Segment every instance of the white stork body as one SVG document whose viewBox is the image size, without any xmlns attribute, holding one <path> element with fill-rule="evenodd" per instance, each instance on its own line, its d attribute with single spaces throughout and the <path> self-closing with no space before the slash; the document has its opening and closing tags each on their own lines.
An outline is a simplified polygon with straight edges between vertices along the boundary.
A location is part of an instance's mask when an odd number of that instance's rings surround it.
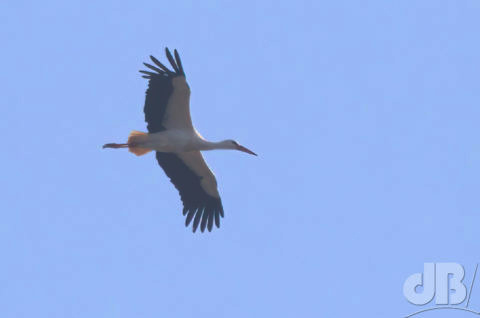
<svg viewBox="0 0 480 318">
<path fill-rule="evenodd" d="M 167 57 L 174 70 L 174 73 L 152 56 L 152 60 L 158 67 L 145 63 L 143 64 L 156 72 L 142 71 L 149 80 L 144 109 L 148 133 L 132 131 L 126 144 L 105 144 L 102 148 L 127 148 L 137 155 L 142 155 L 155 150 L 158 162 L 179 192 L 184 205 L 183 212 L 186 217 L 186 227 L 193 219 L 193 231 L 195 232 L 199 224 L 202 232 L 207 228 L 210 232 L 214 222 L 218 228 L 220 224 L 220 217 L 223 217 L 223 208 L 217 186 L 215 176 L 204 160 L 200 151 L 218 149 L 233 149 L 256 155 L 256 154 L 232 140 L 226 140 L 219 142 L 211 142 L 204 139 L 193 126 L 189 109 L 190 89 L 187 83 L 180 58 L 175 49 L 175 60 L 167 48 L 166 51 Z"/>
<path fill-rule="evenodd" d="M 198 151 L 222 149 L 238 149 L 228 141 L 214 142 L 210 142 L 204 139 L 196 131 L 190 132 L 183 130 L 178 130 L 169 130 L 162 132 L 147 134 L 145 136 L 145 140 L 135 144 L 136 147 L 149 149 L 162 152 L 180 153 L 194 151 Z"/>
</svg>

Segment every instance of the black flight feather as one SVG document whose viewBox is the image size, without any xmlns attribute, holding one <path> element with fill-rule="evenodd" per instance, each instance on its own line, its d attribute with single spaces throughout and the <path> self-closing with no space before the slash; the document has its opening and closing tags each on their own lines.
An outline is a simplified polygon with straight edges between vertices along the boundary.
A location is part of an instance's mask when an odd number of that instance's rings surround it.
<svg viewBox="0 0 480 318">
<path fill-rule="evenodd" d="M 138 72 L 152 76 L 158 75 L 159 74 L 147 71 L 141 70 Z"/>
<path fill-rule="evenodd" d="M 175 61 L 168 48 L 164 49 L 166 50 L 166 54 L 169 61 L 171 65 L 175 71 L 176 73 L 180 73 L 179 72 L 178 66 L 177 66 Z"/>
<path fill-rule="evenodd" d="M 145 66 L 159 73 L 160 74 L 164 74 L 165 72 L 159 68 L 156 67 L 152 65 L 147 63 L 143 63 Z"/>
<path fill-rule="evenodd" d="M 181 75 L 185 76 L 185 75 L 182 63 L 179 55 L 177 50 L 175 48 L 174 53 L 176 62 L 180 71 Z"/>
<path fill-rule="evenodd" d="M 175 74 L 165 66 L 158 60 L 154 57 L 155 56 L 150 55 L 151 60 L 158 66 L 162 69 L 168 74 Z"/>
</svg>

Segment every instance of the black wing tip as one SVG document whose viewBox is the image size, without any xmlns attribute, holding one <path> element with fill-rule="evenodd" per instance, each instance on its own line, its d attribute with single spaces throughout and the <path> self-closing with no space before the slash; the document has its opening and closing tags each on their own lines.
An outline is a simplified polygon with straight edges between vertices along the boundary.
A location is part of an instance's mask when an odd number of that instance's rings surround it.
<svg viewBox="0 0 480 318">
<path fill-rule="evenodd" d="M 161 75 L 167 74 L 168 75 L 178 75 L 185 76 L 185 74 L 181 60 L 177 50 L 174 48 L 174 53 L 175 59 L 168 47 L 165 47 L 165 53 L 174 71 L 172 71 L 169 69 L 156 58 L 152 55 L 149 55 L 150 58 L 157 67 L 147 63 L 142 63 L 147 67 L 158 72 Z"/>
<path fill-rule="evenodd" d="M 164 73 L 166 72 L 161 69 L 148 63 L 143 62 L 144 66 L 145 66 L 151 70 L 155 71 L 156 72 L 161 75 L 166 74 Z"/>
<path fill-rule="evenodd" d="M 203 233 L 207 230 L 212 233 L 214 223 L 217 228 L 220 228 L 220 218 L 224 218 L 223 207 L 221 206 L 217 207 L 205 208 L 202 207 L 198 208 L 184 208 L 182 214 L 186 217 L 185 222 L 185 226 L 188 227 L 192 222 L 192 232 L 196 233 L 197 229 L 200 229 L 200 232 Z"/>
<path fill-rule="evenodd" d="M 170 70 L 164 65 L 156 58 L 152 55 L 149 56 L 153 63 L 158 66 L 161 70 L 162 71 L 168 75 L 174 75 L 175 73 Z M 143 64 L 150 68 L 152 65 L 145 63 Z M 154 65 L 153 67 L 155 68 Z"/>
<path fill-rule="evenodd" d="M 176 62 L 167 46 L 165 49 L 165 50 L 167 58 L 174 70 L 176 74 L 180 75 L 181 74 Z"/>
<path fill-rule="evenodd" d="M 181 75 L 185 76 L 185 73 L 183 67 L 178 51 L 175 49 L 174 48 L 174 53 L 175 59 L 179 69 Z"/>
<path fill-rule="evenodd" d="M 171 53 L 168 47 L 165 47 L 165 53 L 168 58 L 169 54 L 171 57 Z"/>
</svg>

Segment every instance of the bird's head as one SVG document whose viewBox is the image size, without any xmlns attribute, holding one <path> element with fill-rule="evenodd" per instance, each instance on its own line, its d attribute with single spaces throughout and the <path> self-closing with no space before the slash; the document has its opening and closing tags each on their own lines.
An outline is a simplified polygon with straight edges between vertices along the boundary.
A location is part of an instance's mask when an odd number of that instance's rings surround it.
<svg viewBox="0 0 480 318">
<path fill-rule="evenodd" d="M 230 149 L 238 150 L 249 154 L 257 156 L 257 154 L 245 147 L 241 145 L 237 142 L 234 140 L 229 139 L 223 141 L 222 144 L 224 144 L 225 148 Z"/>
</svg>

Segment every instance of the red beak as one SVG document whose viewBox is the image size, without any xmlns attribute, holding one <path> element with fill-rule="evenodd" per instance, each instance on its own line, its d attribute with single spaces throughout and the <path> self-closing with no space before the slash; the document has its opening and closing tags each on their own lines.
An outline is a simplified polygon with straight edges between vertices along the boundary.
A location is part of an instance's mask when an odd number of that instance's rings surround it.
<svg viewBox="0 0 480 318">
<path fill-rule="evenodd" d="M 243 146 L 240 145 L 236 148 L 240 151 L 253 155 L 258 156 L 257 154 L 247 148 Z"/>
</svg>

